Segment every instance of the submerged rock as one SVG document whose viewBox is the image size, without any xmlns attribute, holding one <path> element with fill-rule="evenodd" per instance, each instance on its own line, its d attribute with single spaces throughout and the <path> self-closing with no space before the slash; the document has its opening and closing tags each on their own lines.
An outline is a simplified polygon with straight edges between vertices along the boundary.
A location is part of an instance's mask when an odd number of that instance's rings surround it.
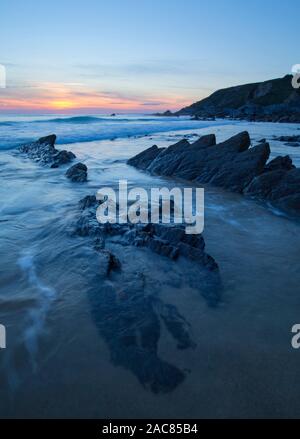
<svg viewBox="0 0 300 439">
<path fill-rule="evenodd" d="M 290 135 L 292 136 L 286 135 L 288 136 L 280 136 L 276 137 L 275 135 L 274 140 L 276 140 L 282 142 L 300 142 L 300 135 Z"/>
<path fill-rule="evenodd" d="M 80 209 L 84 210 L 84 209 L 88 208 L 97 204 L 97 200 L 95 195 L 88 195 L 79 201 L 79 205 Z"/>
<path fill-rule="evenodd" d="M 118 259 L 114 254 L 107 250 L 103 249 L 99 249 L 100 268 L 99 271 L 100 276 L 104 278 L 108 276 L 112 270 L 120 269 L 121 265 L 120 261 Z"/>
<path fill-rule="evenodd" d="M 118 236 L 118 241 L 126 245 L 133 245 L 139 247 L 147 247 L 152 251 L 173 260 L 184 257 L 205 267 L 212 271 L 218 270 L 218 266 L 214 259 L 205 252 L 205 244 L 202 234 L 190 235 L 185 233 L 184 225 L 166 224 L 133 224 L 129 223 L 123 224 L 109 224 L 111 223 L 100 224 L 96 218 L 96 207 L 97 201 L 95 196 L 86 196 L 79 203 L 80 209 L 82 209 L 76 224 L 74 233 L 80 236 L 89 236 L 98 239 L 100 238 L 105 241 L 109 237 Z"/>
<path fill-rule="evenodd" d="M 123 367 L 133 373 L 141 384 L 155 394 L 171 392 L 183 382 L 186 374 L 178 367 L 160 358 L 158 347 L 162 330 L 163 321 L 168 331 L 178 343 L 178 348 L 185 349 L 195 346 L 189 332 L 189 325 L 174 307 L 161 301 L 157 296 L 145 294 L 145 278 L 142 273 L 137 273 L 129 278 L 120 279 L 121 290 L 111 284 L 105 284 L 101 286 L 101 290 L 90 290 L 88 294 L 92 313 L 97 329 L 106 342 L 109 348 L 111 360 L 114 365 Z"/>
<path fill-rule="evenodd" d="M 285 146 L 295 147 L 299 147 L 300 145 L 300 136 L 298 135 L 286 135 L 284 136 L 273 136 L 273 140 L 279 141 L 284 143 Z"/>
<path fill-rule="evenodd" d="M 67 170 L 66 175 L 71 181 L 76 182 L 83 182 L 87 181 L 87 166 L 84 164 L 80 162 L 72 166 Z"/>
<path fill-rule="evenodd" d="M 83 197 L 79 203 L 78 220 L 75 225 L 75 234 L 89 238 L 98 256 L 94 282 L 88 290 L 88 294 L 92 315 L 99 334 L 107 343 L 112 363 L 131 372 L 144 387 L 154 393 L 165 393 L 172 392 L 184 381 L 187 372 L 177 365 L 165 360 L 160 354 L 159 345 L 167 332 L 171 337 L 168 343 L 172 343 L 172 337 L 179 350 L 194 348 L 196 344 L 193 339 L 191 325 L 173 304 L 166 303 L 159 295 L 163 287 L 172 288 L 176 292 L 182 292 L 182 288 L 195 288 L 210 307 L 216 307 L 220 301 L 222 288 L 219 271 L 216 263 L 205 251 L 205 243 L 202 235 L 186 235 L 184 227 L 176 225 L 152 224 L 99 224 L 96 218 L 97 201 L 95 195 Z"/>
<path fill-rule="evenodd" d="M 298 142 L 289 142 L 285 143 L 286 146 L 295 147 L 299 147 L 300 145 L 300 143 Z"/>
<path fill-rule="evenodd" d="M 49 165 L 53 168 L 59 167 L 61 165 L 71 162 L 76 156 L 71 151 L 61 150 L 57 150 L 55 147 L 56 135 L 55 134 L 43 137 L 36 141 L 19 146 L 19 151 L 27 154 L 29 158 L 33 159 L 35 161 L 45 165 Z"/>
</svg>

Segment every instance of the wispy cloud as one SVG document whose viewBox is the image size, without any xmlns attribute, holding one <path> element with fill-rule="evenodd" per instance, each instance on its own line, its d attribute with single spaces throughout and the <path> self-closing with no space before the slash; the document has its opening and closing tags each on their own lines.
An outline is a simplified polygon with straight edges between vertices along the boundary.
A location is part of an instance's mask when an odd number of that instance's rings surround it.
<svg viewBox="0 0 300 439">
<path fill-rule="evenodd" d="M 12 84 L 0 94 L 0 107 L 3 111 L 10 109 L 19 109 L 25 111 L 37 110 L 44 111 L 79 111 L 84 108 L 93 111 L 117 110 L 126 111 L 138 111 L 146 108 L 151 111 L 151 108 L 177 108 L 179 104 L 185 104 L 180 96 L 169 95 L 165 94 L 164 99 L 152 97 L 150 100 L 148 95 L 127 92 L 127 93 L 111 90 L 99 90 L 80 83 L 28 82 L 22 86 L 19 84 L 14 85 Z"/>
</svg>

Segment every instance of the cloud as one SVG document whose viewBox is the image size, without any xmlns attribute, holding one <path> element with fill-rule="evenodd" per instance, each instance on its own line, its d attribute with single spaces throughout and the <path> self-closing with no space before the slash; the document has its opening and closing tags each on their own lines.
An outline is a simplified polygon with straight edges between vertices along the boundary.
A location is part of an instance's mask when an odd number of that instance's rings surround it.
<svg viewBox="0 0 300 439">
<path fill-rule="evenodd" d="M 166 107 L 174 109 L 188 103 L 182 100 L 182 96 L 177 96 L 165 94 L 162 99 L 158 99 L 154 96 L 150 96 L 149 91 L 147 94 L 143 93 L 123 92 L 111 90 L 103 90 L 87 86 L 87 84 L 58 82 L 26 82 L 23 87 L 19 84 L 11 85 L 0 94 L 0 106 L 6 109 L 19 109 L 24 111 L 29 110 L 52 111 L 89 109 L 94 110 L 100 109 L 130 111 L 138 111 L 146 108 L 150 110 L 155 108 L 164 110 Z"/>
<path fill-rule="evenodd" d="M 111 77 L 117 78 L 132 76 L 155 76 L 160 75 L 176 76 L 185 74 L 189 75 L 193 75 L 201 70 L 205 64 L 204 60 L 196 59 L 198 60 L 146 60 L 142 62 L 120 63 L 111 64 L 107 63 L 76 64 L 72 66 L 79 70 L 81 77 L 99 78 L 108 76 Z"/>
</svg>

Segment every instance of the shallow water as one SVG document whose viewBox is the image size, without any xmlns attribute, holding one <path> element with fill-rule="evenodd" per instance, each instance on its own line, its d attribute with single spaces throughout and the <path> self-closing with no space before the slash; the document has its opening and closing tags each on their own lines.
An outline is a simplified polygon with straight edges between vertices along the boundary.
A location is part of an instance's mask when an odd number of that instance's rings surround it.
<svg viewBox="0 0 300 439">
<path fill-rule="evenodd" d="M 0 191 L 1 206 L 0 253 L 0 322 L 7 327 L 7 350 L 0 350 L 0 417 L 188 417 L 299 417 L 300 405 L 299 352 L 291 348 L 291 327 L 299 321 L 300 272 L 299 267 L 300 229 L 298 224 L 258 203 L 216 188 L 205 187 L 205 238 L 207 251 L 219 264 L 222 283 L 216 306 L 210 306 L 206 293 L 210 280 L 205 272 L 186 261 L 173 262 L 142 249 L 124 248 L 117 244 L 110 244 L 122 263 L 122 271 L 113 275 L 106 283 L 99 279 L 99 259 L 89 240 L 72 236 L 72 227 L 76 217 L 78 200 L 105 185 L 116 187 L 120 178 L 126 178 L 130 186 L 151 187 L 174 186 L 174 181 L 148 175 L 126 165 L 126 159 L 155 143 L 159 146 L 169 145 L 185 134 L 215 132 L 219 141 L 247 128 L 254 140 L 297 132 L 298 127 L 290 125 L 233 123 L 188 131 L 151 134 L 146 137 L 75 143 L 67 146 L 89 167 L 89 182 L 77 185 L 66 180 L 63 168 L 53 169 L 42 168 L 11 150 L 1 152 L 0 161 L 2 180 Z M 291 154 L 296 164 L 300 165 L 300 151 L 271 140 L 272 154 Z M 145 341 L 142 356 L 136 349 L 131 350 L 132 335 Z M 122 332 L 128 343 L 123 345 L 116 344 L 114 334 Z M 159 378 L 153 381 L 153 369 Z"/>
</svg>

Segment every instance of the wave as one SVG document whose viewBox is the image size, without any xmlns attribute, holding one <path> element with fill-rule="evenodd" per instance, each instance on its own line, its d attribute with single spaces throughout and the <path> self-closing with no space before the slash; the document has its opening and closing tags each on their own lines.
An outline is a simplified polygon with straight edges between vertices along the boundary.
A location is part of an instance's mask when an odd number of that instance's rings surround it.
<svg viewBox="0 0 300 439">
<path fill-rule="evenodd" d="M 50 123 L 61 124 L 85 124 L 107 122 L 111 123 L 130 122 L 147 122 L 156 121 L 157 119 L 147 117 L 143 118 L 136 118 L 132 119 L 128 118 L 105 117 L 89 116 L 74 116 L 70 117 L 60 117 L 45 119 L 37 119 L 25 121 L 0 121 L 0 126 L 14 126 L 22 124 L 46 124 Z"/>
<path fill-rule="evenodd" d="M 85 124 L 99 122 L 103 121 L 107 121 L 108 119 L 98 117 L 90 116 L 77 116 L 73 117 L 69 117 L 42 119 L 23 121 L 4 121 L 0 122 L 0 126 L 16 126 L 22 124 L 33 124 L 54 123 L 60 123 L 81 124 Z"/>
<path fill-rule="evenodd" d="M 98 123 L 102 121 L 106 121 L 109 119 L 93 116 L 76 116 L 72 117 L 60 118 L 48 119 L 44 120 L 32 121 L 34 123 L 64 123 L 77 124 L 81 124 Z"/>
<path fill-rule="evenodd" d="M 204 128 L 219 125 L 232 124 L 237 122 L 220 120 L 215 122 L 197 121 L 192 121 L 186 118 L 138 117 L 127 117 L 122 119 L 111 117 L 106 118 L 93 116 L 76 116 L 74 117 L 54 118 L 45 120 L 15 121 L 4 121 L 0 122 L 0 150 L 6 150 L 15 148 L 22 144 L 34 141 L 49 134 L 54 132 L 57 136 L 57 144 L 66 144 L 88 142 L 104 140 L 114 140 L 118 138 L 138 137 L 143 136 L 171 131 L 188 130 Z"/>
</svg>

